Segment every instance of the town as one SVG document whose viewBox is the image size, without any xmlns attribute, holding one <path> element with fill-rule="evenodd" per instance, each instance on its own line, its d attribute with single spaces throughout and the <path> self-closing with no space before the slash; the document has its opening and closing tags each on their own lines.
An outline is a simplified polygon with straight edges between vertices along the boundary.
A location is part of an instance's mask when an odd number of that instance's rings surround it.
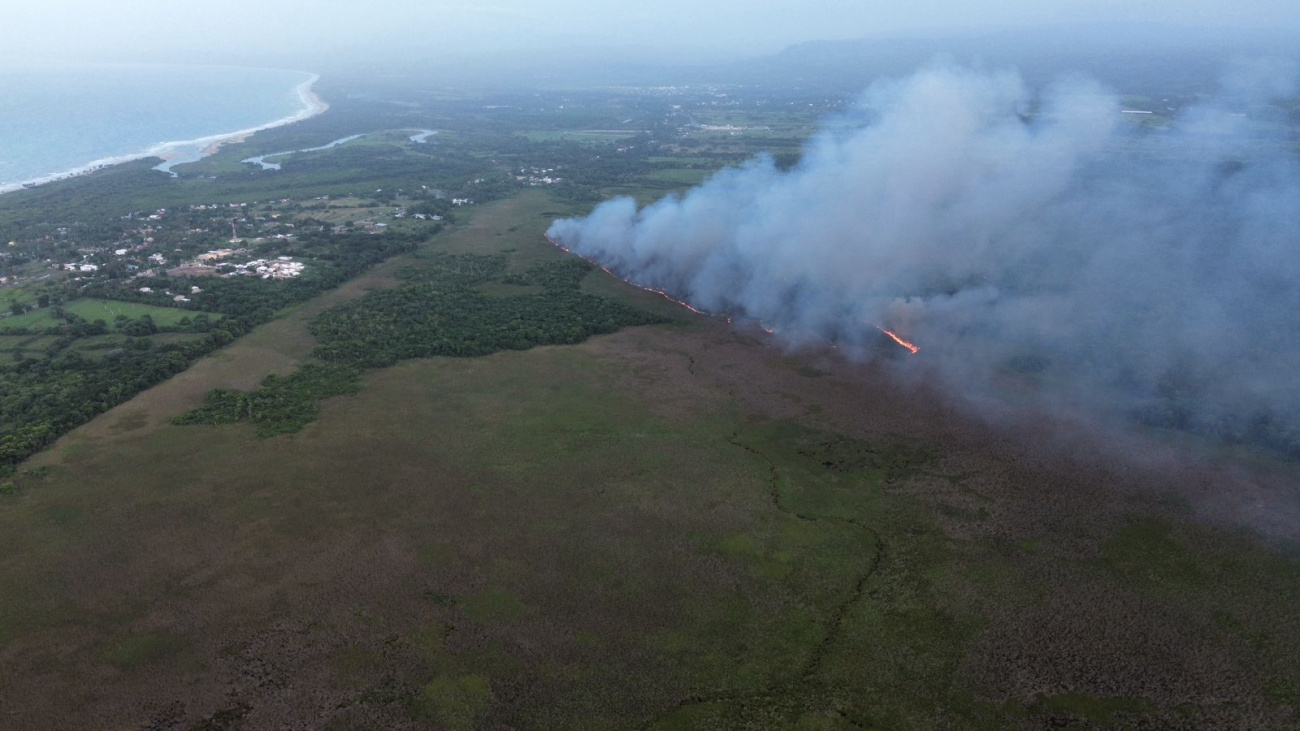
<svg viewBox="0 0 1300 731">
<path fill-rule="evenodd" d="M 22 326 L 14 318 L 48 305 L 43 303 L 74 300 L 89 290 L 111 285 L 154 297 L 158 305 L 184 307 L 193 303 L 192 295 L 201 294 L 203 287 L 158 288 L 146 283 L 156 278 L 252 277 L 277 281 L 298 278 L 310 271 L 313 252 L 301 245 L 303 236 L 318 243 L 321 237 L 382 234 L 395 224 L 405 231 L 431 230 L 451 219 L 450 208 L 473 204 L 467 199 L 446 200 L 427 187 L 411 198 L 383 201 L 354 196 L 323 196 L 301 202 L 286 197 L 268 201 L 193 204 L 177 208 L 125 212 L 110 221 L 76 222 L 54 226 L 41 235 L 11 239 L 0 252 L 0 296 L 0 329 Z"/>
</svg>

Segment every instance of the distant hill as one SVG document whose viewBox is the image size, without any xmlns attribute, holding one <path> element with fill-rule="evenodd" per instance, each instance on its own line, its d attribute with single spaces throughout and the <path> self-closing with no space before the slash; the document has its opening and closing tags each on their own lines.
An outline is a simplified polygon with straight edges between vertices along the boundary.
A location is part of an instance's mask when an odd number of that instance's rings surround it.
<svg viewBox="0 0 1300 731">
<path fill-rule="evenodd" d="M 374 61 L 372 66 L 344 58 L 311 66 L 327 75 L 416 78 L 422 83 L 471 88 L 552 89 L 585 86 L 635 86 L 733 84 L 799 88 L 838 93 L 855 93 L 880 77 L 905 75 L 940 58 L 987 68 L 1016 67 L 1031 84 L 1041 84 L 1071 73 L 1085 73 L 1125 93 L 1189 94 L 1210 90 L 1233 58 L 1296 57 L 1300 42 L 1300 30 L 1187 28 L 1149 24 L 1046 26 L 953 34 L 810 41 L 793 45 L 775 54 L 724 61 L 722 55 L 619 46 L 559 45 L 551 49 L 437 57 L 420 54 Z"/>
<path fill-rule="evenodd" d="M 860 89 L 879 76 L 900 75 L 940 58 L 987 67 L 1016 67 L 1032 84 L 1045 82 L 1069 73 L 1087 73 L 1123 91 L 1137 93 L 1193 93 L 1212 85 L 1233 58 L 1295 57 L 1300 41 L 1297 31 L 1181 28 L 1164 26 L 1127 24 L 1113 25 L 1029 28 L 944 37 L 877 38 L 799 43 L 771 56 L 743 61 L 708 70 L 712 76 L 729 82 L 811 86 L 835 90 Z"/>
</svg>

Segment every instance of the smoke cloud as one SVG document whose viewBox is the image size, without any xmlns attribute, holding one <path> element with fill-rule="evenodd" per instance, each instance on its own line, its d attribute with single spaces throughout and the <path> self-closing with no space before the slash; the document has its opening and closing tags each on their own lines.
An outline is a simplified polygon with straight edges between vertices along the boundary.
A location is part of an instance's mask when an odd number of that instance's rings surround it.
<svg viewBox="0 0 1300 731">
<path fill-rule="evenodd" d="M 887 352 L 874 325 L 890 328 L 921 346 L 920 360 L 951 389 L 977 402 L 992 401 L 1012 383 L 1018 399 L 1093 415 L 1115 415 L 1234 440 L 1249 440 L 1300 453 L 1300 163 L 1280 101 L 1295 94 L 1294 68 L 1256 63 L 1228 73 L 1218 98 L 1184 109 L 1168 128 L 1134 125 L 1114 94 L 1088 80 L 1067 80 L 1034 94 L 1015 74 L 938 67 L 869 88 L 847 124 L 814 138 L 798 166 L 783 172 L 766 156 L 721 172 L 683 196 L 671 196 L 640 209 L 632 199 L 609 200 L 586 218 L 555 221 L 548 234 L 561 244 L 642 285 L 664 290 L 703 309 L 759 320 L 792 347 L 827 339 L 864 358 Z"/>
</svg>

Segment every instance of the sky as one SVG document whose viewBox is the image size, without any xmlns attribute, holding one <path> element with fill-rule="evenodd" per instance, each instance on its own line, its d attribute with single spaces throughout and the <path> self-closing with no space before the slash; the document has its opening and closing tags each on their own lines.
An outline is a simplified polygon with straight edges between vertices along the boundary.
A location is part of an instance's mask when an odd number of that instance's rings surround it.
<svg viewBox="0 0 1300 731">
<path fill-rule="evenodd" d="M 373 58 L 389 54 L 437 56 L 451 54 L 531 51 L 562 45 L 667 47 L 704 54 L 745 56 L 772 53 L 789 44 L 812 40 L 942 32 L 1025 25 L 1117 22 L 1166 22 L 1215 27 L 1300 27 L 1294 0 L 1037 0 L 911 0 L 901 3 L 896 0 L 664 0 L 632 3 L 613 0 L 253 0 L 132 0 L 110 4 L 97 0 L 6 0 L 3 21 L 6 42 L 0 48 L 0 63 L 14 65 L 26 60 L 139 60 L 275 55 L 310 59 L 339 54 Z"/>
</svg>

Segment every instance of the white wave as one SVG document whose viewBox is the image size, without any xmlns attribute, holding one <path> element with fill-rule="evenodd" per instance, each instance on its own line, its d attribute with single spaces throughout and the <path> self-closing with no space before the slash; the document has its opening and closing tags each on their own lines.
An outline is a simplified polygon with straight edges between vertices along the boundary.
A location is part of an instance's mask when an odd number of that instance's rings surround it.
<svg viewBox="0 0 1300 731">
<path fill-rule="evenodd" d="M 186 140 L 162 142 L 140 152 L 100 158 L 70 169 L 12 183 L 0 183 L 0 194 L 79 176 L 118 164 L 156 157 L 162 158 L 164 162 L 153 168 L 174 175 L 170 168 L 176 165 L 196 161 L 216 151 L 221 144 L 245 138 L 257 132 L 305 120 L 328 110 L 328 105 L 313 92 L 313 86 L 321 77 L 313 73 L 310 78 L 298 85 L 295 89 L 302 107 L 294 113 L 258 126 Z"/>
</svg>

